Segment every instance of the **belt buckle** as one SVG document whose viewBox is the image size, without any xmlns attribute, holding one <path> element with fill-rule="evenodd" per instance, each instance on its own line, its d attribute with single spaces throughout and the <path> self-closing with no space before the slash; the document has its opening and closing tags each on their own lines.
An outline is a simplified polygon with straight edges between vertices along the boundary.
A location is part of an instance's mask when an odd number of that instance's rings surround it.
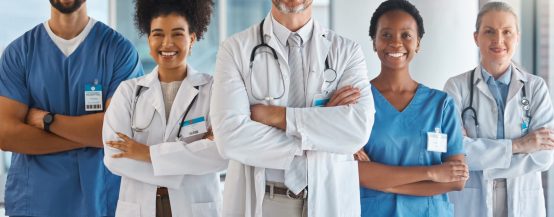
<svg viewBox="0 0 554 217">
<path fill-rule="evenodd" d="M 304 195 L 299 195 L 305 192 L 304 191 L 303 189 L 298 195 L 295 194 L 287 188 L 286 195 L 289 199 L 299 199 Z"/>
</svg>

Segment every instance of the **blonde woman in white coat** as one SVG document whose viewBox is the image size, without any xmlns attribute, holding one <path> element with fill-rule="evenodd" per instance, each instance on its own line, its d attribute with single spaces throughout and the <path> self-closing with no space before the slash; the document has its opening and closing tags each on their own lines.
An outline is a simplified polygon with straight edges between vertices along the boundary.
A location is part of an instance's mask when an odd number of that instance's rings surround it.
<svg viewBox="0 0 554 217">
<path fill-rule="evenodd" d="M 201 38 L 209 22 L 213 3 L 209 1 L 177 1 L 162 3 L 140 0 L 137 3 L 136 21 L 140 31 L 148 36 L 151 55 L 158 65 L 151 73 L 143 77 L 126 81 L 119 86 L 105 115 L 103 134 L 105 149 L 104 161 L 108 169 L 118 175 L 122 176 L 119 200 L 117 204 L 116 216 L 140 217 L 181 217 L 204 216 L 215 217 L 220 216 L 219 212 L 221 201 L 220 181 L 218 172 L 227 167 L 227 162 L 220 157 L 210 132 L 208 115 L 212 80 L 211 76 L 198 73 L 186 64 L 186 60 L 195 41 Z"/>
<path fill-rule="evenodd" d="M 554 135 L 552 129 L 554 125 L 554 113 L 550 95 L 544 80 L 537 76 L 527 73 L 512 63 L 512 57 L 519 41 L 519 29 L 517 25 L 517 16 L 508 4 L 500 2 L 494 2 L 484 5 L 478 16 L 474 37 L 481 54 L 480 65 L 474 69 L 450 79 L 444 88 L 454 99 L 461 114 L 466 135 L 464 142 L 470 172 L 470 176 L 463 191 L 449 193 L 450 197 L 455 206 L 455 216 L 462 217 L 471 216 L 494 217 L 530 216 L 537 217 L 546 216 L 545 203 L 541 177 L 541 172 L 548 170 L 553 162 Z"/>
</svg>

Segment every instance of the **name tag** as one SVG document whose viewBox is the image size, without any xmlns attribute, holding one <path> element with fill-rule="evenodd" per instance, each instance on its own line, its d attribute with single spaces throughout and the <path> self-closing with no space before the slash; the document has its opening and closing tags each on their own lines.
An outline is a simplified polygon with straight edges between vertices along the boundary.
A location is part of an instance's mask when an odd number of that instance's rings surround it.
<svg viewBox="0 0 554 217">
<path fill-rule="evenodd" d="M 85 111 L 103 111 L 102 90 L 102 85 L 98 84 L 86 84 L 85 87 Z"/>
<path fill-rule="evenodd" d="M 204 133 L 208 132 L 207 131 L 206 121 L 204 116 L 200 117 L 198 117 L 193 119 L 187 120 L 182 123 L 182 133 L 181 135 L 186 138 L 192 136 Z"/>
<path fill-rule="evenodd" d="M 435 128 L 435 132 L 428 132 L 427 135 L 428 139 L 427 146 L 427 151 L 431 151 L 444 153 L 447 152 L 447 135 L 442 133 L 441 133 L 439 128 Z"/>
<path fill-rule="evenodd" d="M 328 95 L 322 94 L 316 94 L 314 97 L 312 104 L 313 107 L 323 107 L 329 102 L 330 98 Z"/>
</svg>

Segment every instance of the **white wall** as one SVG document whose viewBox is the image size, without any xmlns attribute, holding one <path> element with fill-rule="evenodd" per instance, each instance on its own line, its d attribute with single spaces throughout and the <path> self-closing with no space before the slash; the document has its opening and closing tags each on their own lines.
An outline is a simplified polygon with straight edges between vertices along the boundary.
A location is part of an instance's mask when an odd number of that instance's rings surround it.
<svg viewBox="0 0 554 217">
<path fill-rule="evenodd" d="M 420 11 L 423 18 L 426 32 L 422 39 L 421 50 L 416 57 L 411 66 L 412 75 L 417 81 L 433 88 L 441 89 L 448 78 L 466 71 L 476 66 L 478 62 L 478 51 L 473 40 L 473 34 L 476 16 L 478 11 L 478 1 L 440 0 L 418 0 L 413 2 Z M 370 77 L 374 77 L 380 72 L 380 61 L 372 49 L 370 37 L 368 35 L 371 16 L 375 10 L 382 1 L 353 0 L 343 1 L 337 1 L 334 5 L 332 22 L 336 31 L 340 34 L 356 41 L 362 46 L 365 55 Z"/>
</svg>

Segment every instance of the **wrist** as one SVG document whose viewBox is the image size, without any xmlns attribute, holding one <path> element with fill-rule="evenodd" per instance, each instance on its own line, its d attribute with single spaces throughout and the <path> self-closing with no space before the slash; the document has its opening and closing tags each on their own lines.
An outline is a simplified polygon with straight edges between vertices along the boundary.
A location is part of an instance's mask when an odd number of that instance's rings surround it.
<svg viewBox="0 0 554 217">
<path fill-rule="evenodd" d="M 512 142 L 512 152 L 513 154 L 517 154 L 522 152 L 521 147 L 521 143 L 520 139 L 513 139 Z"/>
<path fill-rule="evenodd" d="M 426 176 L 426 180 L 432 180 L 430 181 L 434 180 L 434 169 L 433 171 L 434 166 L 427 166 L 429 167 L 424 167 L 425 172 Z"/>
<path fill-rule="evenodd" d="M 51 132 L 51 130 L 50 128 L 52 124 L 53 123 L 55 118 L 55 114 L 50 112 L 46 113 L 45 114 L 43 117 L 43 120 L 42 129 L 47 132 Z"/>
</svg>

